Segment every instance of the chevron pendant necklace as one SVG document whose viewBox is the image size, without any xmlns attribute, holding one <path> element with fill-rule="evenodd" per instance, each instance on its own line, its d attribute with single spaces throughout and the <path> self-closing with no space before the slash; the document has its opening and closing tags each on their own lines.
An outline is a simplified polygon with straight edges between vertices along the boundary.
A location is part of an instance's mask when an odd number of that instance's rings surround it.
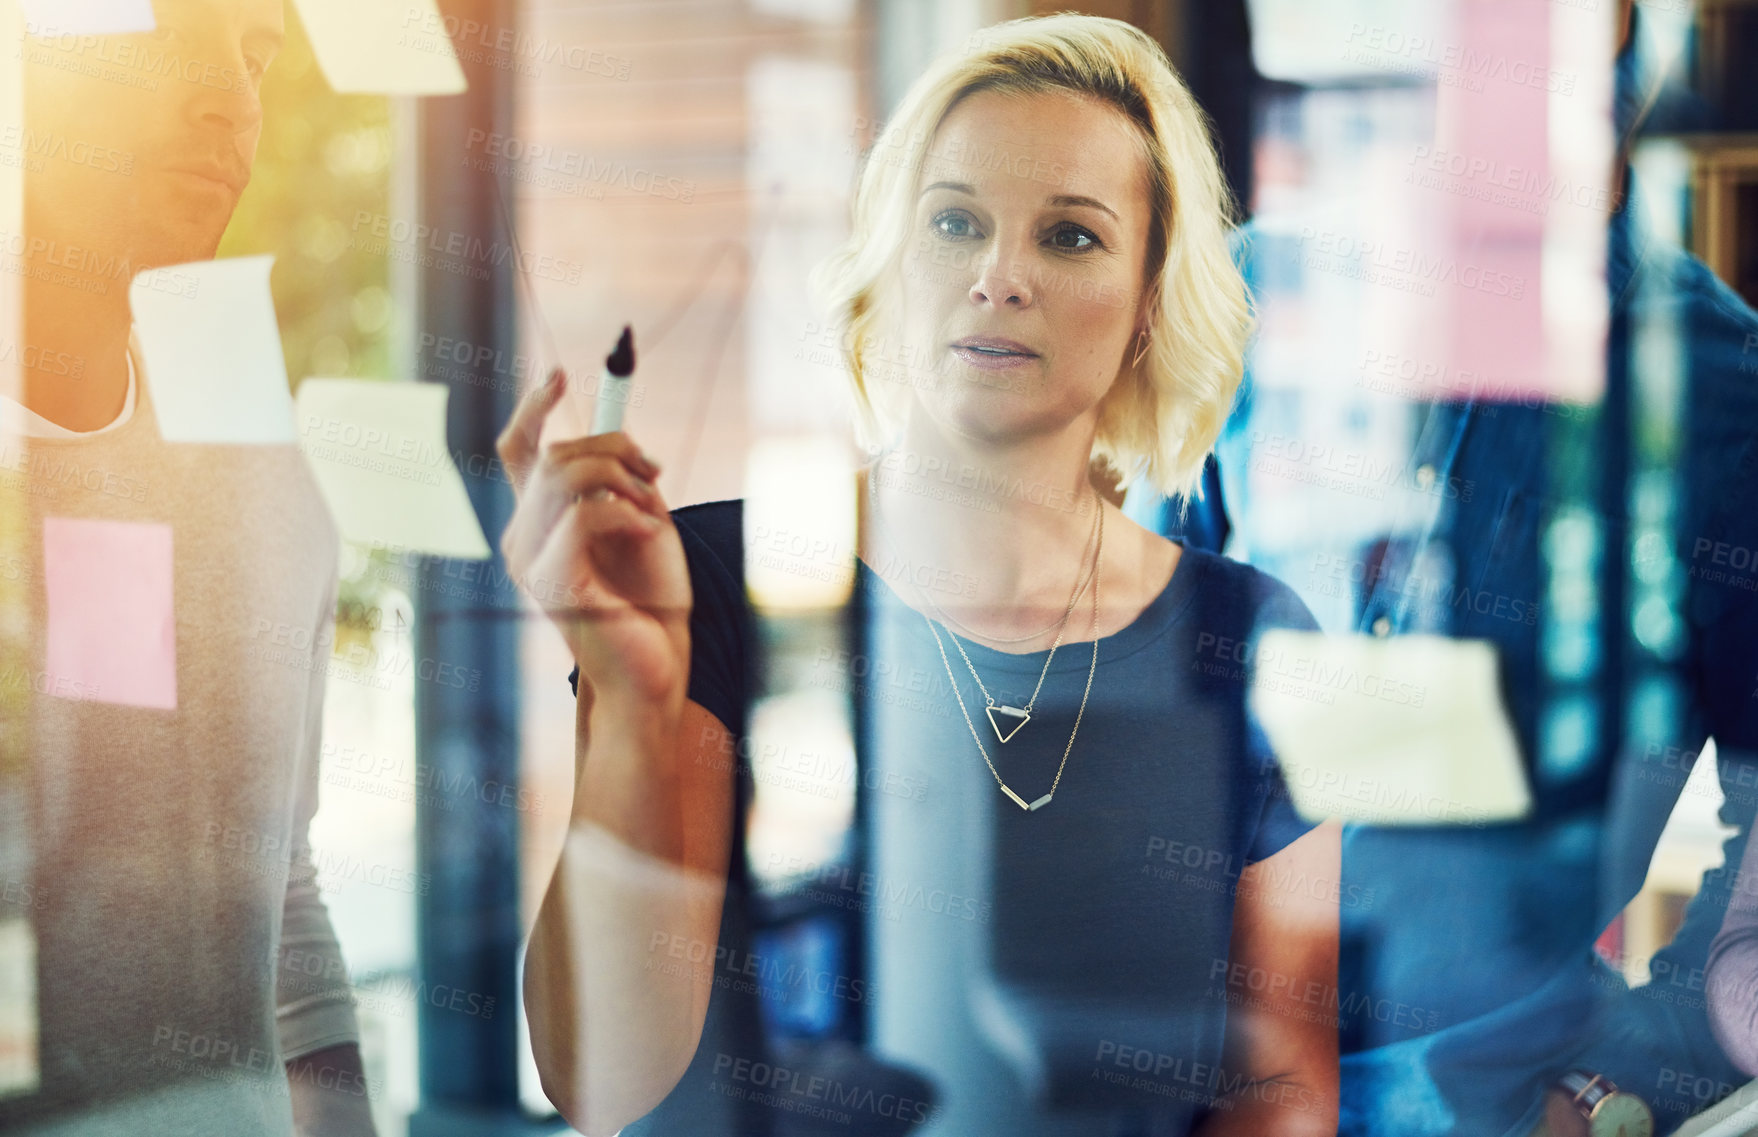
<svg viewBox="0 0 1758 1137">
<path fill-rule="evenodd" d="M 1086 684 L 1076 719 L 1050 790 L 1029 803 L 1008 785 L 999 774 L 966 708 L 938 630 L 933 621 L 923 614 L 938 647 L 958 705 L 981 755 L 1002 792 L 1024 811 L 1035 811 L 1049 804 L 1058 786 L 1084 715 L 1096 667 L 1098 652 L 1099 585 L 1103 538 L 1103 510 L 1101 505 L 1097 548 L 1094 566 L 1091 634 L 1093 639 L 1093 652 Z"/>
</svg>

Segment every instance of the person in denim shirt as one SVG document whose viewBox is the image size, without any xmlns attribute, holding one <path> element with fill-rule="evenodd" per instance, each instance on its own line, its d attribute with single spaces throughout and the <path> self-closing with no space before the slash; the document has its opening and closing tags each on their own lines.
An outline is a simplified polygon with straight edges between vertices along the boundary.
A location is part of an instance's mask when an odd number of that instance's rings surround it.
<svg viewBox="0 0 1758 1137">
<path fill-rule="evenodd" d="M 1716 1044 L 1705 1005 L 1705 968 L 1745 846 L 1758 784 L 1758 489 L 1758 316 L 1700 262 L 1647 229 L 1639 186 L 1627 179 L 1628 195 L 1610 217 L 1606 274 L 1610 317 L 1605 398 L 1595 406 L 1472 396 L 1406 404 L 1410 449 L 1384 480 L 1390 489 L 1439 506 L 1406 513 L 1411 520 L 1363 533 L 1360 485 L 1307 479 L 1272 509 L 1252 497 L 1265 463 L 1291 447 L 1347 449 L 1352 392 L 1254 385 L 1264 344 L 1257 344 L 1230 421 L 1187 515 L 1166 500 L 1131 492 L 1131 516 L 1200 547 L 1227 550 L 1293 585 L 1329 632 L 1385 636 L 1424 632 L 1492 642 L 1500 659 L 1502 699 L 1520 742 L 1534 807 L 1519 823 L 1456 828 L 1347 826 L 1343 846 L 1343 895 L 1372 899 L 1342 908 L 1342 1133 L 1472 1137 L 1589 1131 L 1554 1083 L 1571 1067 L 1597 1074 L 1646 1101 L 1662 1134 L 1746 1079 Z M 1723 793 L 1724 867 L 1707 871 L 1673 942 L 1649 961 L 1650 982 L 1633 988 L 1595 953 L 1595 940 L 1641 888 L 1652 853 L 1697 755 L 1712 735 Z M 1237 246 L 1252 288 L 1298 270 L 1299 247 L 1247 225 Z M 1631 36 L 1618 58 L 1618 120 L 1625 139 L 1637 124 L 1644 60 Z M 1643 449 L 1656 403 L 1674 408 L 1673 455 L 1657 462 Z M 1310 528 L 1288 525 L 1290 496 L 1298 512 L 1339 522 Z M 1646 606 L 1655 580 L 1669 582 L 1671 604 Z"/>
</svg>

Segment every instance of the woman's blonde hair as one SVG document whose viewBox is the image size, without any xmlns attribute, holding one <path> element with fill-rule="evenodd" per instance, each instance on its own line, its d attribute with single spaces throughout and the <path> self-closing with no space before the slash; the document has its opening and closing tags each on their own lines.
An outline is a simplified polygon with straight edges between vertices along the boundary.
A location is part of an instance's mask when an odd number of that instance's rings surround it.
<svg viewBox="0 0 1758 1137">
<path fill-rule="evenodd" d="M 875 396 L 865 349 L 881 340 L 881 287 L 904 250 L 913 211 L 915 183 L 936 129 L 959 100 L 983 90 L 1018 95 L 1060 92 L 1092 97 L 1118 109 L 1139 128 L 1148 169 L 1151 215 L 1145 287 L 1147 346 L 1138 363 L 1126 362 L 1100 405 L 1094 456 L 1126 482 L 1142 478 L 1166 495 L 1188 498 L 1200 484 L 1204 459 L 1221 431 L 1240 379 L 1252 315 L 1245 285 L 1228 249 L 1235 205 L 1222 177 L 1205 116 L 1152 37 L 1124 21 L 1067 12 L 1007 21 L 982 31 L 934 63 L 910 88 L 883 132 L 865 152 L 853 197 L 851 234 L 811 275 L 814 294 L 841 331 L 842 351 L 852 379 L 860 440 L 870 448 L 885 443 L 898 423 L 887 399 Z"/>
</svg>

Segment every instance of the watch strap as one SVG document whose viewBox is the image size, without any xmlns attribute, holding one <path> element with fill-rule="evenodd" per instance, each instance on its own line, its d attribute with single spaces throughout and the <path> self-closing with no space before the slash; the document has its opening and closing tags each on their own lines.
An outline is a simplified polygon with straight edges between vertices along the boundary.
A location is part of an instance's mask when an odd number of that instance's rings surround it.
<svg viewBox="0 0 1758 1137">
<path fill-rule="evenodd" d="M 1584 1117 L 1591 1117 L 1593 1108 L 1605 1097 L 1617 1091 L 1616 1085 L 1603 1076 L 1584 1069 L 1575 1068 L 1567 1071 L 1557 1082 L 1558 1087 L 1570 1095 L 1572 1103 Z"/>
</svg>

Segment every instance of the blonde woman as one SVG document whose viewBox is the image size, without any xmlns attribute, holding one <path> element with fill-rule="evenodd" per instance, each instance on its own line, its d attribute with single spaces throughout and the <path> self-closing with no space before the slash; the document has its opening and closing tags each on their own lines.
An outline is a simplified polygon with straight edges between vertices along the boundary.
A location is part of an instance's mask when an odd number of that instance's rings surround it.
<svg viewBox="0 0 1758 1137">
<path fill-rule="evenodd" d="M 873 655 L 912 680 L 910 699 L 876 701 L 870 762 L 917 773 L 929 792 L 886 813 L 874 841 L 947 851 L 916 881 L 947 904 L 906 911 L 874 950 L 878 971 L 893 948 L 942 967 L 919 993 L 886 989 L 879 999 L 919 998 L 909 1058 L 937 1087 L 933 1108 L 842 1121 L 838 1132 L 1049 1132 L 1320 1134 L 1336 1130 L 1337 831 L 1296 816 L 1244 698 L 1253 637 L 1267 625 L 1316 626 L 1292 592 L 1256 570 L 1163 539 L 1130 522 L 1094 488 L 1098 479 L 1145 478 L 1169 494 L 1192 492 L 1237 385 L 1250 317 L 1242 282 L 1226 251 L 1230 211 L 1201 113 L 1153 41 L 1120 21 L 1063 14 L 992 27 L 920 77 L 863 163 L 848 244 L 818 271 L 816 284 L 842 322 L 861 438 L 876 456 L 860 477 L 866 510 L 857 573 L 871 608 Z M 742 830 L 737 748 L 753 683 L 737 501 L 669 511 L 653 485 L 658 469 L 623 433 L 536 447 L 559 383 L 524 400 L 500 443 L 521 495 L 502 545 L 513 572 L 550 611 L 578 661 L 577 786 L 569 837 L 529 944 L 525 1001 L 545 1092 L 587 1134 L 610 1134 L 665 1105 L 693 1118 L 682 1096 L 778 1100 L 739 1117 L 741 1134 L 772 1126 L 790 1094 L 749 1075 L 763 1042 L 725 1033 L 733 991 L 715 967 L 737 927 Z M 1001 1055 L 978 1080 L 948 1072 L 971 1047 Z M 987 901 L 956 890 L 969 880 L 988 881 Z"/>
</svg>

